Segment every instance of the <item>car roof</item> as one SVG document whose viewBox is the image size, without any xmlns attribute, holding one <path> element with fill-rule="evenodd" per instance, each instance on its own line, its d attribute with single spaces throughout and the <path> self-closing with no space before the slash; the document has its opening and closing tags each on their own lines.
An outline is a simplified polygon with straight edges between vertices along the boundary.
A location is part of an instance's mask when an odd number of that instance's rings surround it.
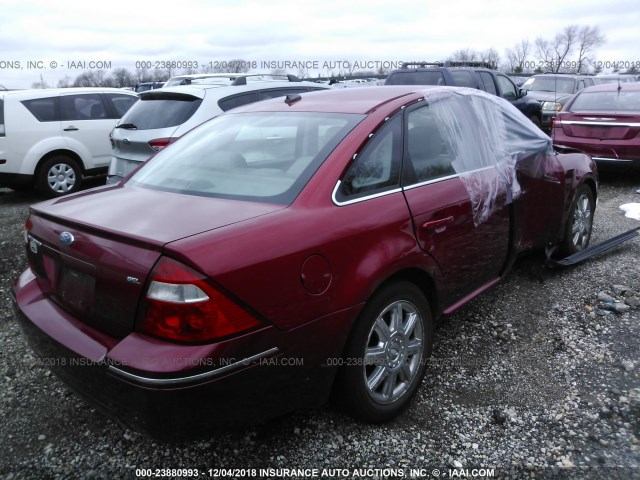
<svg viewBox="0 0 640 480">
<path fill-rule="evenodd" d="M 72 94 L 93 93 L 115 93 L 138 96 L 135 92 L 128 91 L 118 88 L 96 87 L 72 87 L 70 88 L 33 89 L 23 90 L 2 91 L 2 96 L 19 96 L 35 98 L 49 96 L 64 93 Z"/>
<path fill-rule="evenodd" d="M 152 96 L 159 96 L 173 94 L 178 94 L 189 95 L 203 99 L 209 90 L 215 90 L 215 95 L 222 97 L 228 96 L 239 93 L 261 90 L 302 87 L 306 88 L 310 87 L 316 89 L 325 89 L 326 86 L 312 82 L 300 81 L 301 82 L 278 81 L 264 80 L 266 81 L 255 81 L 242 85 L 212 84 L 202 84 L 180 85 L 158 89 L 145 91 L 140 93 L 141 98 Z"/>
<path fill-rule="evenodd" d="M 317 112 L 367 114 L 379 107 L 398 98 L 407 97 L 408 100 L 421 98 L 439 92 L 449 92 L 461 90 L 463 87 L 454 87 L 419 85 L 420 86 L 375 86 L 350 89 L 330 89 L 302 94 L 300 100 L 287 103 L 284 98 L 280 98 L 259 102 L 234 109 L 234 112 L 261 111 L 288 111 L 293 110 L 302 112 L 306 111 Z M 472 89 L 464 88 L 464 90 L 475 93 L 479 95 L 485 93 Z"/>
</svg>

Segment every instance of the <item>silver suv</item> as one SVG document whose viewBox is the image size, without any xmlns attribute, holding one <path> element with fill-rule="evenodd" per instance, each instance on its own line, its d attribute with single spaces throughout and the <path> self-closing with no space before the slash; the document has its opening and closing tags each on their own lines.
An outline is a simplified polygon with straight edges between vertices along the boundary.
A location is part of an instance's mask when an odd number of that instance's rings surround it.
<svg viewBox="0 0 640 480">
<path fill-rule="evenodd" d="M 111 133 L 112 157 L 107 180 L 108 184 L 116 183 L 126 176 L 154 154 L 179 138 L 193 128 L 225 111 L 244 105 L 266 99 L 324 89 L 329 87 L 311 82 L 304 82 L 292 76 L 286 81 L 275 81 L 267 80 L 253 81 L 247 84 L 245 76 L 237 78 L 231 85 L 188 85 L 158 89 L 140 93 L 140 100 L 121 120 Z"/>
</svg>

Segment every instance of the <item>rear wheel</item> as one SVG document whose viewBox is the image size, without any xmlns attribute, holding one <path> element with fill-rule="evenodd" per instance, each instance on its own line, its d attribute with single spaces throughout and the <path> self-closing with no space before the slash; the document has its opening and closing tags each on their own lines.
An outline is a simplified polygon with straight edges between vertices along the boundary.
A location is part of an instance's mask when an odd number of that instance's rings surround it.
<svg viewBox="0 0 640 480">
<path fill-rule="evenodd" d="M 55 197 L 77 192 L 82 181 L 81 170 L 76 161 L 64 155 L 57 155 L 46 160 L 41 166 L 38 174 L 37 185 L 40 192 L 47 197 Z"/>
<path fill-rule="evenodd" d="M 593 191 L 586 185 L 580 185 L 577 190 L 575 198 L 568 218 L 565 227 L 564 237 L 560 246 L 562 255 L 570 255 L 588 247 L 592 229 L 594 209 L 595 205 Z"/>
<path fill-rule="evenodd" d="M 402 281 L 388 285 L 379 290 L 366 305 L 361 314 L 348 342 L 336 385 L 339 402 L 356 417 L 369 422 L 382 422 L 393 418 L 407 406 L 422 380 L 426 367 L 426 360 L 430 354 L 433 340 L 433 325 L 429 305 L 423 294 L 414 284 Z"/>
</svg>

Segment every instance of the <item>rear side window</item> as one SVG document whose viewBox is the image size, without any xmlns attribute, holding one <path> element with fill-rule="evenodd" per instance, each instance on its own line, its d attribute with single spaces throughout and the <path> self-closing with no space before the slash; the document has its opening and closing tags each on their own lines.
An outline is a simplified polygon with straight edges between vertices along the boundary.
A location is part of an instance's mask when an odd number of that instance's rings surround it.
<svg viewBox="0 0 640 480">
<path fill-rule="evenodd" d="M 107 111 L 100 94 L 83 94 L 79 95 L 65 95 L 61 97 L 62 101 L 62 121 L 79 120 L 94 120 L 105 119 L 109 117 Z"/>
<path fill-rule="evenodd" d="M 165 94 L 160 95 L 150 94 L 142 97 L 125 115 L 119 124 L 129 123 L 134 125 L 139 130 L 157 129 L 177 126 L 182 124 L 192 117 L 202 102 L 201 99 L 190 95 L 178 94 L 167 95 Z"/>
<path fill-rule="evenodd" d="M 4 115 L 4 101 L 1 97 L 0 100 L 0 136 L 5 136 Z"/>
<path fill-rule="evenodd" d="M 491 94 L 496 95 L 497 95 L 497 91 L 491 74 L 487 72 L 478 72 L 482 81 L 483 82 L 485 91 Z"/>
<path fill-rule="evenodd" d="M 391 74 L 386 80 L 385 85 L 446 85 L 444 77 L 441 71 L 419 71 L 415 72 L 396 72 Z"/>
<path fill-rule="evenodd" d="M 474 88 L 478 88 L 477 82 L 475 80 L 471 72 L 464 70 L 452 70 L 451 73 L 455 86 Z"/>
<path fill-rule="evenodd" d="M 46 98 L 41 98 L 29 100 L 25 100 L 21 102 L 38 121 L 45 122 L 60 121 L 60 97 L 48 97 Z"/>
</svg>

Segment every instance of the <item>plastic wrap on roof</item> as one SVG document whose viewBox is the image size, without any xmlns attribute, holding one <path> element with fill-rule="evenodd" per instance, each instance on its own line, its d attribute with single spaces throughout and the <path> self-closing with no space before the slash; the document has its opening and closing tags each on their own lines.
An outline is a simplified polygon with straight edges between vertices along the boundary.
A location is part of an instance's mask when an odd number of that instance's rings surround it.
<svg viewBox="0 0 640 480">
<path fill-rule="evenodd" d="M 548 176 L 559 168 L 559 163 L 552 150 L 552 141 L 519 111 L 504 99 L 472 89 L 458 88 L 436 91 L 425 91 L 425 98 L 435 119 L 446 149 L 455 159 L 450 163 L 470 195 L 475 225 L 486 222 L 492 212 L 519 197 L 521 190 L 518 180 L 518 173 L 537 178 Z"/>
</svg>

